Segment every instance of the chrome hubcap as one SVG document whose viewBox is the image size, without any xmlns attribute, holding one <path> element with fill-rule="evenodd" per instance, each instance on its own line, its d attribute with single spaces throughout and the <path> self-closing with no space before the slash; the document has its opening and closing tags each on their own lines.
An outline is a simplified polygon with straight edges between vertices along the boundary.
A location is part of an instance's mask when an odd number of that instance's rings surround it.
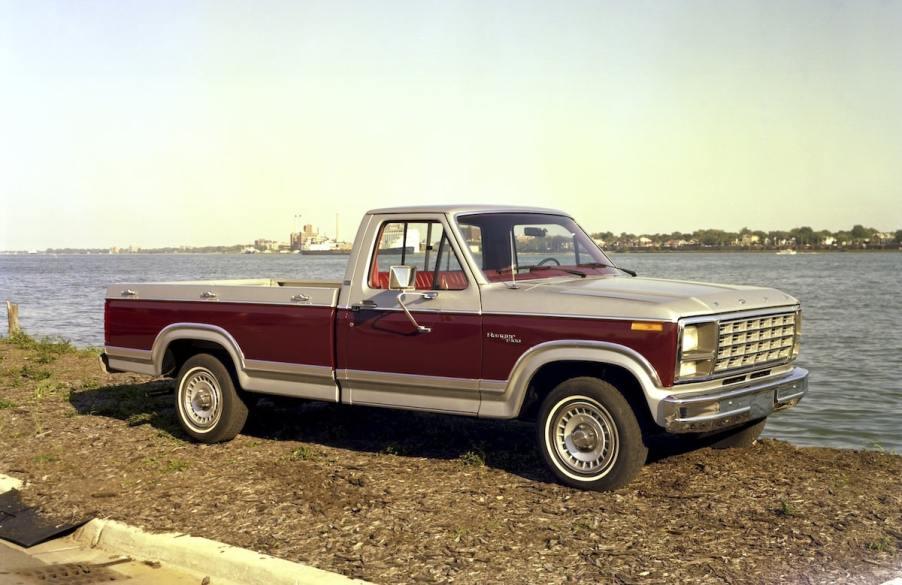
<svg viewBox="0 0 902 585">
<path fill-rule="evenodd" d="M 615 461 L 619 447 L 617 429 L 610 414 L 602 405 L 590 399 L 581 399 L 566 404 L 558 409 L 549 428 L 549 440 L 559 461 L 570 470 L 580 475 L 596 475 L 607 470 Z"/>
<path fill-rule="evenodd" d="M 208 429 L 216 425 L 221 415 L 222 403 L 222 393 L 217 380 L 211 372 L 204 368 L 194 368 L 183 378 L 180 390 L 181 398 L 181 409 L 186 418 L 186 422 L 193 428 L 200 431 Z"/>
</svg>

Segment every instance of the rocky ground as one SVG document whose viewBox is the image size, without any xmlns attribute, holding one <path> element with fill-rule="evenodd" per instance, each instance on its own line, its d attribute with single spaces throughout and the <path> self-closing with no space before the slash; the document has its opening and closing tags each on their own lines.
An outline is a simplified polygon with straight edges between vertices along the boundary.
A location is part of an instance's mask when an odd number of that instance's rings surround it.
<svg viewBox="0 0 902 585">
<path fill-rule="evenodd" d="M 265 400 L 254 409 L 245 432 L 230 443 L 208 446 L 188 442 L 175 421 L 171 382 L 127 374 L 107 375 L 100 370 L 96 352 L 22 338 L 0 341 L 0 471 L 28 481 L 23 497 L 49 514 L 67 519 L 89 515 L 112 518 L 154 530 L 188 532 L 379 583 L 443 582 L 466 583 L 835 583 L 879 583 L 902 572 L 902 457 L 889 453 L 797 447 L 768 439 L 742 451 L 698 450 L 673 454 L 650 462 L 633 484 L 615 493 L 581 492 L 558 485 L 540 465 L 531 425 L 376 409 Z"/>
</svg>

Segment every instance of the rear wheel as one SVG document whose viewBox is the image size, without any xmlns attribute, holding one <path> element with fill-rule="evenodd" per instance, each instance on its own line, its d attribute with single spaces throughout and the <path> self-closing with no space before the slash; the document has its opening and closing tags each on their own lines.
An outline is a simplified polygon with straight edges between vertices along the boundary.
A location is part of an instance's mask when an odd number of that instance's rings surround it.
<svg viewBox="0 0 902 585">
<path fill-rule="evenodd" d="M 209 354 L 198 354 L 188 359 L 180 370 L 177 380 L 176 404 L 179 421 L 184 431 L 196 440 L 207 443 L 213 443 L 231 440 L 242 430 L 248 415 L 248 409 L 236 390 L 235 384 L 229 371 L 219 359 Z"/>
<path fill-rule="evenodd" d="M 634 478 L 645 463 L 647 451 L 636 415 L 623 395 L 612 385 L 600 379 L 580 376 L 561 383 L 547 396 L 540 407 L 537 425 L 537 440 L 545 463 L 560 481 L 573 487 L 595 490 L 613 490 L 625 485 Z"/>
</svg>

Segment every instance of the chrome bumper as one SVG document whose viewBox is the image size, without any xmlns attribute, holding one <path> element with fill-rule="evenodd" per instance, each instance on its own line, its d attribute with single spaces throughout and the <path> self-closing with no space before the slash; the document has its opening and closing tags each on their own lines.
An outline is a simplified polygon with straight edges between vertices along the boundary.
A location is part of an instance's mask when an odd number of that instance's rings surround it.
<svg viewBox="0 0 902 585">
<path fill-rule="evenodd" d="M 674 433 L 703 432 L 727 428 L 748 421 L 761 419 L 776 411 L 791 407 L 798 403 L 807 392 L 808 384 L 808 370 L 797 367 L 784 376 L 737 388 L 709 391 L 700 394 L 672 395 L 665 397 L 661 402 L 666 431 Z"/>
</svg>

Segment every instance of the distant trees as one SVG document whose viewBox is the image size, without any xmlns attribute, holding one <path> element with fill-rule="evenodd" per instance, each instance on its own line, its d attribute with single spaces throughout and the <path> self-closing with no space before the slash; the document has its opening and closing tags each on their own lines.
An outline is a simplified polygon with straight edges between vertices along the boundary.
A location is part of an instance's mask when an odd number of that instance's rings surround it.
<svg viewBox="0 0 902 585">
<path fill-rule="evenodd" d="M 719 229 L 701 229 L 690 232 L 674 231 L 670 233 L 638 234 L 623 232 L 618 235 L 608 231 L 592 233 L 593 238 L 604 242 L 606 246 L 617 249 L 632 248 L 732 248 L 755 249 L 776 249 L 788 247 L 807 248 L 867 248 L 898 247 L 902 246 L 902 228 L 892 233 L 882 233 L 877 229 L 857 224 L 849 230 L 841 230 L 834 232 L 825 229 L 816 230 L 809 226 L 795 227 L 789 230 L 772 230 L 767 232 L 744 227 L 737 232 L 733 232 Z"/>
</svg>

